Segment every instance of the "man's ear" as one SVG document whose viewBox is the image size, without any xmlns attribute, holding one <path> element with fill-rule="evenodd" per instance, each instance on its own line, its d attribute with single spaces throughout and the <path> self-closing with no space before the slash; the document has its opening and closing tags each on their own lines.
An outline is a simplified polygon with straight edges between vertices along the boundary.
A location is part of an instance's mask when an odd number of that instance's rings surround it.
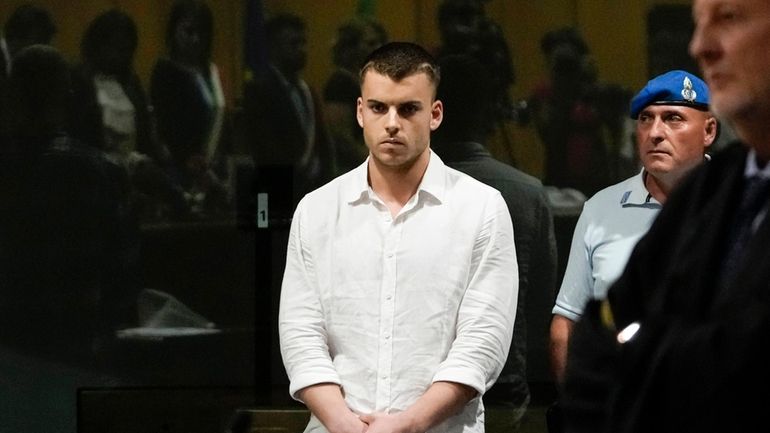
<svg viewBox="0 0 770 433">
<path fill-rule="evenodd" d="M 711 116 L 706 120 L 705 127 L 705 132 L 704 147 L 709 147 L 715 140 L 717 136 L 718 128 L 718 122 L 715 117 Z"/>
<path fill-rule="evenodd" d="M 443 104 L 439 99 L 433 102 L 431 109 L 431 116 L 430 127 L 431 131 L 435 131 L 441 123 L 443 119 Z"/>
<path fill-rule="evenodd" d="M 363 128 L 363 102 L 362 97 L 358 97 L 357 100 L 356 116 L 359 126 Z"/>
</svg>

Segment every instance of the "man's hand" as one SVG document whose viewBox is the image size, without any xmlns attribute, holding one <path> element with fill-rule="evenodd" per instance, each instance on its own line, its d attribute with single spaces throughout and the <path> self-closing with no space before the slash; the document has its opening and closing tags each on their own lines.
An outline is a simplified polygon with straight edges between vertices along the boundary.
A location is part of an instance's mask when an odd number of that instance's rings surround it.
<svg viewBox="0 0 770 433">
<path fill-rule="evenodd" d="M 369 426 L 365 433 L 423 433 L 416 429 L 412 422 L 403 411 L 399 413 L 390 414 L 382 413 L 375 413 L 367 415 L 363 415 L 359 418 Z"/>
<path fill-rule="evenodd" d="M 360 416 L 361 421 L 369 425 L 365 433 L 423 433 L 459 412 L 477 393 L 473 388 L 459 383 L 438 381 L 432 384 L 425 393 L 411 406 L 404 411 L 389 414 L 381 413 L 376 413 Z"/>
<path fill-rule="evenodd" d="M 361 419 L 350 411 L 349 413 L 335 420 L 331 420 L 325 425 L 330 433 L 363 433 L 368 431 L 368 425 Z"/>
<path fill-rule="evenodd" d="M 330 383 L 323 383 L 310 386 L 299 391 L 299 397 L 326 428 L 331 433 L 362 433 L 367 431 L 367 424 L 348 408 L 344 401 L 340 387 L 338 385 Z"/>
</svg>

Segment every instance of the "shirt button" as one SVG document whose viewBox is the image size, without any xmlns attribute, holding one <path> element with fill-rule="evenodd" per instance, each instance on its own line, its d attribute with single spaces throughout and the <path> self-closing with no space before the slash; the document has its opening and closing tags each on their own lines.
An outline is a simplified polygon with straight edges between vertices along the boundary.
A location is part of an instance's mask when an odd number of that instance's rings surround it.
<svg viewBox="0 0 770 433">
<path fill-rule="evenodd" d="M 386 300 L 390 300 L 392 299 L 392 295 L 387 295 L 386 298 Z"/>
<path fill-rule="evenodd" d="M 390 335 L 386 335 L 385 338 L 387 340 L 391 339 L 390 338 Z"/>
<path fill-rule="evenodd" d="M 388 253 L 387 256 L 387 258 L 392 258 L 394 254 L 392 253 Z"/>
</svg>

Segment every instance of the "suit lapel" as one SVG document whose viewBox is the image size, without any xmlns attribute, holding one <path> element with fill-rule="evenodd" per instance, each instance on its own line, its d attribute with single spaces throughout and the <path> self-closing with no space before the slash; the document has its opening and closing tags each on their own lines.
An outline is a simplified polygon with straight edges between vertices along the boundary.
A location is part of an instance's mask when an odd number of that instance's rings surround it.
<svg viewBox="0 0 770 433">
<path fill-rule="evenodd" d="M 695 316 L 701 316 L 708 313 L 716 287 L 723 251 L 724 236 L 731 220 L 737 201 L 737 191 L 741 184 L 746 153 L 743 148 L 727 150 L 726 160 L 712 163 L 721 163 L 726 167 L 712 167 L 702 181 L 692 190 L 693 194 L 687 217 L 683 217 L 682 223 L 685 231 L 672 259 L 679 263 L 671 268 L 671 274 L 668 278 L 670 298 L 681 311 L 688 311 Z M 698 294 L 692 292 L 696 288 L 704 293 Z M 705 203 L 702 207 L 698 203 Z"/>
</svg>

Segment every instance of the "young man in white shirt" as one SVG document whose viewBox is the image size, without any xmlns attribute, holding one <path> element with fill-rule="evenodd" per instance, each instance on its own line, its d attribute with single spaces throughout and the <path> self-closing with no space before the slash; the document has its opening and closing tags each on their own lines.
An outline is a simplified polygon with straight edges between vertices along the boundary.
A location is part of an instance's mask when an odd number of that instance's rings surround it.
<svg viewBox="0 0 770 433">
<path fill-rule="evenodd" d="M 440 75 L 434 59 L 422 48 L 412 43 L 394 42 L 373 51 L 361 71 L 361 95 L 357 103 L 357 117 L 371 155 L 364 164 L 306 196 L 298 206 L 292 222 L 279 316 L 281 350 L 293 397 L 305 403 L 313 414 L 306 432 L 484 432 L 482 394 L 492 385 L 506 360 L 515 315 L 518 285 L 512 223 L 501 193 L 445 165 L 430 149 L 430 134 L 442 122 L 443 106 L 435 97 Z"/>
</svg>

